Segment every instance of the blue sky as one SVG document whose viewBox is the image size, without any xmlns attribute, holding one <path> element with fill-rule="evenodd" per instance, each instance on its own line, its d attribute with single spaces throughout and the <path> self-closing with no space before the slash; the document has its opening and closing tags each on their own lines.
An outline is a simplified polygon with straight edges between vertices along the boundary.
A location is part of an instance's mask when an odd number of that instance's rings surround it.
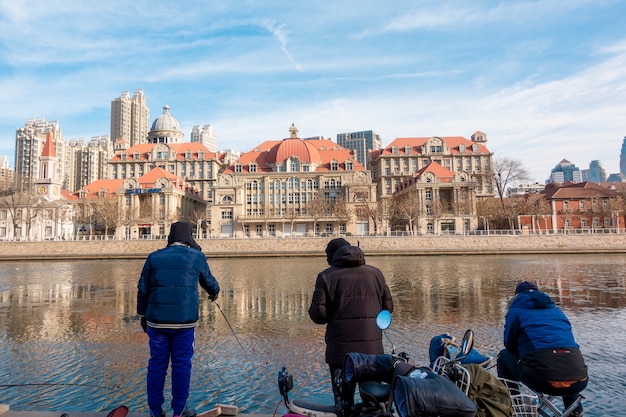
<svg viewBox="0 0 626 417">
<path fill-rule="evenodd" d="M 543 182 L 557 163 L 566 158 L 585 170 L 591 160 L 600 160 L 608 173 L 619 172 L 619 155 L 626 129 L 626 0 L 456 1 L 271 1 L 124 1 L 22 0 L 0 2 L 0 153 L 13 160 L 16 128 L 33 118 L 59 121 L 66 140 L 110 133 L 110 102 L 125 91 L 144 90 L 153 121 L 168 104 L 188 139 L 193 125 L 212 124 L 221 149 L 248 150 L 266 140 L 288 138 L 288 127 L 295 121 L 301 137 L 322 136 L 334 139 L 341 132 L 373 130 L 381 135 L 385 146 L 397 137 L 450 136 L 470 137 L 476 130 L 487 133 L 487 147 L 497 155 L 518 159 L 530 170 L 535 181 Z"/>
</svg>

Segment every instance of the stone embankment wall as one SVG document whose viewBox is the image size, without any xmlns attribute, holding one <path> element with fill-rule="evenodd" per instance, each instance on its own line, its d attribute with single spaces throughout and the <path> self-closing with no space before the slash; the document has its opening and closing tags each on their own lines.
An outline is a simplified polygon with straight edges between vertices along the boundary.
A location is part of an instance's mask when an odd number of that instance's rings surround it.
<svg viewBox="0 0 626 417">
<path fill-rule="evenodd" d="M 346 237 L 354 245 L 358 243 L 368 256 L 383 255 L 455 255 L 490 254 L 607 253 L 626 253 L 626 234 L 613 234 L 609 235 L 585 235 L 449 236 L 391 237 Z M 110 241 L 62 241 L 40 242 L 0 242 L 0 260 L 25 260 L 143 258 L 152 251 L 162 248 L 167 244 L 165 240 L 112 240 Z M 260 239 L 203 239 L 197 240 L 207 257 L 243 257 L 323 256 L 325 247 L 330 238 L 274 238 Z"/>
</svg>

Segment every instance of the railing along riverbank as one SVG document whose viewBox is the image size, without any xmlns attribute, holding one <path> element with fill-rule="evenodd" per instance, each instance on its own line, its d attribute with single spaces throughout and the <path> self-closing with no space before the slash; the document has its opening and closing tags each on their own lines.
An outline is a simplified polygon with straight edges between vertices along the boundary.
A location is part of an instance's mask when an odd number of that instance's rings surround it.
<svg viewBox="0 0 626 417">
<path fill-rule="evenodd" d="M 363 249 L 367 256 L 390 255 L 453 255 L 583 253 L 626 253 L 626 234 L 572 234 L 526 235 L 472 235 L 383 237 L 379 236 L 346 236 L 347 240 Z M 150 252 L 165 247 L 166 241 L 162 239 L 145 240 L 62 241 L 30 242 L 0 242 L 0 260 L 56 260 L 79 259 L 131 259 L 145 258 Z M 319 256 L 323 256 L 326 244 L 333 237 L 289 237 L 281 238 L 272 237 L 268 238 L 226 238 L 196 239 L 208 258 Z"/>
</svg>

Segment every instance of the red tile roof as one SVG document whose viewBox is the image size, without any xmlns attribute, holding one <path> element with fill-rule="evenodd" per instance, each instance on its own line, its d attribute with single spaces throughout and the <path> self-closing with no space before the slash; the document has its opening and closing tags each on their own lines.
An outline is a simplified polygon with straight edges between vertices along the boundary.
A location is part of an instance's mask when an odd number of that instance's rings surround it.
<svg viewBox="0 0 626 417">
<path fill-rule="evenodd" d="M 243 172 L 249 172 L 249 165 L 254 161 L 257 165 L 257 172 L 272 172 L 272 164 L 281 164 L 291 157 L 297 157 L 301 163 L 311 163 L 317 165 L 316 171 L 330 171 L 332 161 L 338 162 L 338 171 L 345 171 L 345 162 L 352 161 L 352 171 L 362 171 L 366 169 L 358 162 L 352 151 L 342 147 L 329 139 L 314 139 L 286 138 L 288 139 L 266 141 L 252 150 L 243 154 L 235 163 L 228 168 L 228 172 L 234 172 L 234 164 L 241 164 Z"/>
<path fill-rule="evenodd" d="M 384 149 L 371 151 L 372 157 L 375 159 L 383 155 L 394 155 L 393 149 L 397 147 L 397 155 L 407 155 L 405 151 L 407 147 L 411 147 L 411 154 L 418 155 L 424 154 L 423 147 L 431 137 L 405 137 L 403 138 L 397 138 L 386 147 Z M 439 137 L 449 149 L 451 154 L 458 154 L 462 155 L 469 154 L 474 154 L 473 150 L 473 145 L 478 145 L 478 154 L 489 154 L 490 152 L 483 143 L 479 143 L 463 137 L 457 136 L 452 137 Z M 464 153 L 460 151 L 460 145 L 464 145 L 466 149 Z"/>
<path fill-rule="evenodd" d="M 199 159 L 199 152 L 204 152 L 204 159 L 215 159 L 217 158 L 216 154 L 207 149 L 201 142 L 187 142 L 183 143 L 171 144 L 164 144 L 176 153 L 176 160 L 182 160 L 187 159 L 186 156 L 187 151 L 191 151 L 191 159 Z M 135 159 L 135 154 L 138 154 L 138 160 L 149 160 L 149 155 L 157 144 L 139 144 L 129 148 L 123 152 L 127 154 L 126 161 L 131 161 Z M 120 161 L 122 153 L 118 153 L 111 158 L 111 162 Z"/>
<path fill-rule="evenodd" d="M 617 196 L 617 192 L 596 183 L 588 182 L 575 183 L 569 182 L 564 184 L 556 183 L 548 184 L 542 193 L 546 199 L 586 199 L 594 197 L 599 198 L 608 198 Z"/>
</svg>

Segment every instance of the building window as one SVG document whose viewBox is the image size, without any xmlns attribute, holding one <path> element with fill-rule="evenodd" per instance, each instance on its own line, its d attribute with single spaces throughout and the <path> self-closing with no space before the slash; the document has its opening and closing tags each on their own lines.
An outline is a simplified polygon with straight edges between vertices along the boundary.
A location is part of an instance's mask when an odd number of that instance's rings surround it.
<svg viewBox="0 0 626 417">
<path fill-rule="evenodd" d="M 221 213 L 221 218 L 225 220 L 229 220 L 233 218 L 233 215 L 232 210 L 223 210 Z"/>
<path fill-rule="evenodd" d="M 330 165 L 330 167 L 331 171 L 337 171 L 339 165 L 337 161 L 332 161 Z"/>
<path fill-rule="evenodd" d="M 257 167 L 256 163 L 251 163 L 249 166 L 249 172 L 257 172 Z"/>
<path fill-rule="evenodd" d="M 269 224 L 268 227 L 268 231 L 270 236 L 276 236 L 275 224 Z"/>
<path fill-rule="evenodd" d="M 256 236 L 262 236 L 263 233 L 262 226 L 261 224 L 257 224 L 256 227 Z"/>
</svg>

